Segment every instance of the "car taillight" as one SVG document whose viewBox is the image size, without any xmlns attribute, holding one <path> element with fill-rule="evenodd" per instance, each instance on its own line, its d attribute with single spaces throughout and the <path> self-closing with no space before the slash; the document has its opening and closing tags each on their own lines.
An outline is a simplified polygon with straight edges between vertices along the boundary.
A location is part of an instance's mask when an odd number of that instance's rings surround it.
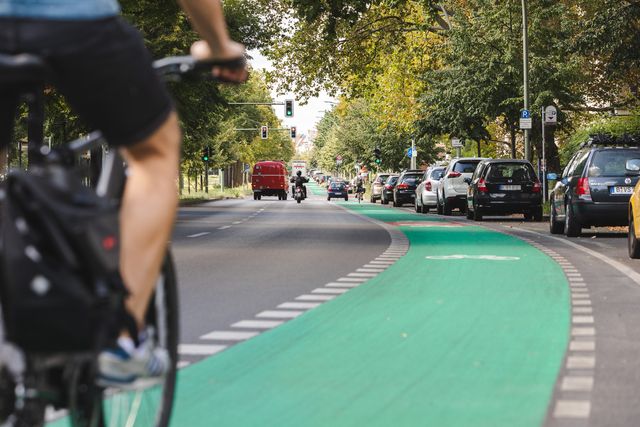
<svg viewBox="0 0 640 427">
<path fill-rule="evenodd" d="M 398 184 L 396 187 L 396 188 L 401 189 L 408 189 L 409 187 L 409 185 L 405 183 L 401 183 L 403 184 Z"/>
<path fill-rule="evenodd" d="M 391 185 L 388 184 L 384 186 L 385 189 L 390 190 L 393 188 Z"/>
<path fill-rule="evenodd" d="M 580 178 L 578 181 L 576 188 L 576 195 L 581 199 L 591 200 L 591 196 L 589 183 L 588 178 Z"/>
<path fill-rule="evenodd" d="M 456 178 L 461 176 L 461 173 L 453 171 L 449 173 L 447 177 L 450 178 Z"/>
<path fill-rule="evenodd" d="M 541 183 L 537 181 L 533 183 L 532 192 L 536 193 L 540 193 L 541 191 Z"/>
<path fill-rule="evenodd" d="M 485 182 L 484 178 L 482 178 L 478 181 L 477 186 L 478 191 L 483 192 L 488 192 L 488 189 Z"/>
<path fill-rule="evenodd" d="M 428 181 L 425 184 L 425 190 L 428 191 L 432 191 L 432 183 Z"/>
</svg>

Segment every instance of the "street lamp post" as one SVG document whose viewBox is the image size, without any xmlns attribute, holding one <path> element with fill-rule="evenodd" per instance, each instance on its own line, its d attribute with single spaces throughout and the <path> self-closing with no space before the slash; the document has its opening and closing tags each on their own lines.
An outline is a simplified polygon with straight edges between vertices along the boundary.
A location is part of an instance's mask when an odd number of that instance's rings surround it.
<svg viewBox="0 0 640 427">
<path fill-rule="evenodd" d="M 523 37 L 523 75 L 524 97 L 524 109 L 529 110 L 529 86 L 528 71 L 529 67 L 528 62 L 528 27 L 527 4 L 527 0 L 522 0 Z M 532 158 L 529 129 L 524 129 L 524 136 L 525 159 L 531 161 Z"/>
</svg>

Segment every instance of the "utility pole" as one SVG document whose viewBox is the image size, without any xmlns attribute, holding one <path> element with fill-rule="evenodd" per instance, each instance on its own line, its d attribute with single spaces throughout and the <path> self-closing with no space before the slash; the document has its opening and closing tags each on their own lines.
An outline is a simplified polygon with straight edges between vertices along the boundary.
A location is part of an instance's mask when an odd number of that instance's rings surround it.
<svg viewBox="0 0 640 427">
<path fill-rule="evenodd" d="M 523 75 L 524 97 L 524 109 L 529 110 L 529 86 L 528 71 L 529 67 L 528 62 L 528 21 L 527 0 L 522 0 L 523 37 Z M 528 129 L 524 129 L 524 135 L 525 159 L 531 161 L 532 157 L 530 141 L 530 134 Z"/>
<path fill-rule="evenodd" d="M 412 138 L 411 145 L 412 154 L 411 159 L 410 169 L 416 169 L 416 161 L 417 159 L 415 143 L 415 139 Z"/>
</svg>

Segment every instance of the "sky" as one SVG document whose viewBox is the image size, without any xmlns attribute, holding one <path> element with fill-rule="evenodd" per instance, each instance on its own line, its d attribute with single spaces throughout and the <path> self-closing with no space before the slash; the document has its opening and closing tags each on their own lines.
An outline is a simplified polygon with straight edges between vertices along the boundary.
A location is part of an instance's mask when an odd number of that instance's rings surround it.
<svg viewBox="0 0 640 427">
<path fill-rule="evenodd" d="M 294 114 L 293 118 L 285 118 L 283 105 L 273 106 L 274 111 L 278 118 L 282 120 L 284 127 L 296 126 L 298 135 L 302 134 L 309 135 L 309 131 L 315 128 L 316 123 L 318 123 L 325 111 L 330 110 L 332 106 L 331 102 L 335 103 L 337 100 L 325 93 L 320 94 L 318 98 L 310 98 L 307 104 L 303 106 L 297 102 L 295 94 L 291 93 L 279 94 L 272 89 L 272 97 L 277 102 L 283 102 L 287 99 L 294 99 Z M 273 67 L 269 60 L 256 50 L 253 50 L 248 52 L 253 59 L 250 61 L 253 69 L 263 69 L 272 70 Z"/>
</svg>

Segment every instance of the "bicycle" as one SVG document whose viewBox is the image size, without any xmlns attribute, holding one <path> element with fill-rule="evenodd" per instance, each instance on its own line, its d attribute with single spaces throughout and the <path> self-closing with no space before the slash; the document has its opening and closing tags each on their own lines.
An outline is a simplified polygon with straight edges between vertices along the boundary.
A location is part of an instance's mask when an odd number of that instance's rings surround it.
<svg viewBox="0 0 640 427">
<path fill-rule="evenodd" d="M 171 360 L 170 369 L 164 378 L 145 383 L 141 381 L 130 387 L 104 389 L 96 384 L 96 361 L 100 346 L 82 351 L 60 351 L 44 352 L 24 350 L 12 343 L 4 342 L 5 328 L 0 317 L 0 425 L 13 427 L 42 426 L 47 420 L 47 406 L 67 411 L 69 424 L 76 427 L 131 426 L 151 426 L 164 427 L 169 424 L 175 391 L 178 351 L 178 298 L 175 273 L 169 247 L 146 317 L 147 324 L 154 332 L 155 344 L 167 350 Z M 78 168 L 76 160 L 82 152 L 102 153 L 106 142 L 99 131 L 50 150 L 43 143 L 43 126 L 44 120 L 43 89 L 48 76 L 46 62 L 37 56 L 26 54 L 12 56 L 1 54 L 0 59 L 0 78 L 26 88 L 28 112 L 29 153 L 41 168 Z M 126 167 L 116 150 L 107 150 L 95 188 L 96 195 L 118 202 L 121 198 L 126 178 Z M 200 75 L 210 71 L 214 65 L 233 67 L 232 62 L 198 62 L 188 56 L 167 57 L 154 62 L 154 67 L 163 80 L 178 81 Z M 114 299 L 114 294 L 103 297 Z"/>
<path fill-rule="evenodd" d="M 356 197 L 358 201 L 359 205 L 363 199 L 364 192 L 364 188 L 358 188 L 356 191 Z"/>
</svg>

